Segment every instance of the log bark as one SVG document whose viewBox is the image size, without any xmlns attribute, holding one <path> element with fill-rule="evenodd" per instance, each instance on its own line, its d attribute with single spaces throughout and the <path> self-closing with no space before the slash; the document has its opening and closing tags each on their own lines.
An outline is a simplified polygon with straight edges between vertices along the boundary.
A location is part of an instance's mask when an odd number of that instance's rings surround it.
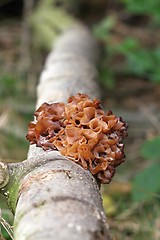
<svg viewBox="0 0 160 240">
<path fill-rule="evenodd" d="M 82 167 L 64 157 L 57 151 L 46 152 L 36 146 L 32 145 L 29 150 L 27 160 L 21 163 L 15 164 L 8 164 L 7 166 L 10 179 L 7 185 L 2 187 L 2 191 L 6 196 L 9 204 L 15 212 L 14 229 L 14 234 L 15 240 L 49 240 L 53 239 L 60 240 L 106 240 L 110 239 L 106 218 L 102 205 L 102 201 L 98 186 L 96 181 L 89 171 L 84 170 Z M 91 98 L 100 97 L 100 91 L 96 82 L 97 74 L 95 66 L 98 59 L 98 48 L 93 38 L 85 27 L 80 24 L 66 31 L 59 39 L 48 57 L 44 68 L 40 77 L 40 81 L 37 90 L 37 103 L 36 107 L 40 106 L 43 102 L 66 102 L 67 98 L 79 92 L 88 94 Z"/>
</svg>

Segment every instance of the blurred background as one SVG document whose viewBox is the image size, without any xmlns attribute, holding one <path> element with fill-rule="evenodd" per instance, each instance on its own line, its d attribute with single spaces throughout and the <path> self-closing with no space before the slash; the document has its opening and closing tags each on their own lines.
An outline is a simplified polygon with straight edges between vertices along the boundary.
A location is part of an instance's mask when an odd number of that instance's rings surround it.
<svg viewBox="0 0 160 240">
<path fill-rule="evenodd" d="M 112 110 L 114 114 L 119 115 L 129 124 L 128 137 L 125 144 L 126 162 L 117 169 L 117 173 L 111 184 L 102 187 L 103 201 L 112 235 L 114 240 L 153 240 L 160 240 L 160 234 L 160 120 L 160 19 L 160 0 L 44 0 L 0 0 L 0 7 L 0 161 L 7 162 L 16 162 L 26 159 L 28 147 L 28 143 L 25 137 L 29 121 L 33 120 L 36 98 L 36 85 L 47 54 L 50 50 L 53 43 L 62 31 L 77 21 L 81 21 L 88 25 L 99 43 L 101 50 L 101 60 L 99 66 L 99 81 L 102 87 L 103 107 L 107 110 Z M 11 239 L 8 234 L 12 236 L 12 224 L 13 216 L 0 195 L 0 206 L 2 210 L 1 227 L 4 239 Z"/>
</svg>

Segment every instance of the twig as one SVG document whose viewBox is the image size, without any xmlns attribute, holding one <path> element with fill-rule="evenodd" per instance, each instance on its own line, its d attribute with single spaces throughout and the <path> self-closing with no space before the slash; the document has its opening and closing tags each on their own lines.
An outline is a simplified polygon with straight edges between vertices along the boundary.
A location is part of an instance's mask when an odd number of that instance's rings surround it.
<svg viewBox="0 0 160 240">
<path fill-rule="evenodd" d="M 9 225 L 1 216 L 1 224 L 8 234 L 12 240 L 14 240 L 13 235 L 13 230 L 11 226 L 10 227 L 10 223 Z"/>
<path fill-rule="evenodd" d="M 5 240 L 3 237 L 1 233 L 1 225 L 0 227 L 0 240 Z M 1 223 L 2 216 L 1 211 L 1 207 L 0 209 L 0 225 Z"/>
</svg>

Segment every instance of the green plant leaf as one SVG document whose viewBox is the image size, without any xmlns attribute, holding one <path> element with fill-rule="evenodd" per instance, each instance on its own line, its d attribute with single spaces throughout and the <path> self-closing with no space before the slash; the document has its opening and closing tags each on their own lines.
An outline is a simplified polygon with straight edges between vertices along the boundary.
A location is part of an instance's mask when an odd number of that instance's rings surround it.
<svg viewBox="0 0 160 240">
<path fill-rule="evenodd" d="M 156 137 L 153 139 L 145 142 L 142 147 L 141 149 L 141 153 L 144 158 L 149 159 L 156 160 L 160 159 L 160 136 Z"/>
<path fill-rule="evenodd" d="M 113 90 L 115 87 L 115 79 L 113 73 L 111 71 L 104 69 L 103 68 L 100 72 L 100 79 L 102 84 L 105 88 L 109 90 Z"/>
<path fill-rule="evenodd" d="M 3 99 L 7 97 L 14 96 L 17 94 L 17 87 L 16 82 L 17 84 L 17 79 L 10 75 L 8 75 L 4 74 L 6 75 L 1 75 L 0 78 L 0 98 L 4 98 Z"/>
<path fill-rule="evenodd" d="M 116 20 L 115 18 L 111 16 L 107 16 L 107 18 L 105 18 L 98 24 L 94 26 L 93 31 L 97 38 L 105 41 L 109 36 L 110 31 L 114 26 L 116 24 Z"/>
<path fill-rule="evenodd" d="M 126 8 L 130 13 L 139 14 L 148 15 L 153 18 L 153 22 L 160 24 L 160 18 L 159 14 L 160 10 L 160 5 L 158 0 L 127 0 L 123 0 L 126 6 Z"/>
<path fill-rule="evenodd" d="M 140 49 L 140 47 L 139 43 L 137 39 L 130 37 L 126 37 L 128 38 L 125 38 L 123 42 L 117 46 L 117 50 L 123 54 L 128 53 L 129 50 L 130 52 L 133 51 L 133 52 Z"/>
<path fill-rule="evenodd" d="M 132 197 L 133 201 L 137 202 L 141 202 L 148 201 L 154 198 L 156 193 L 157 194 L 160 190 L 160 163 L 155 163 L 135 176 L 133 183 L 132 193 Z"/>
<path fill-rule="evenodd" d="M 5 225 L 5 226 L 8 230 L 12 228 L 11 227 L 13 223 L 13 216 L 10 210 L 8 209 L 3 209 L 2 214 L 3 219 L 4 219 L 6 224 Z M 5 227 L 1 226 L 2 234 L 5 239 L 11 239 L 8 232 L 3 228 Z M 12 232 L 10 231 L 9 231 L 10 233 Z"/>
</svg>

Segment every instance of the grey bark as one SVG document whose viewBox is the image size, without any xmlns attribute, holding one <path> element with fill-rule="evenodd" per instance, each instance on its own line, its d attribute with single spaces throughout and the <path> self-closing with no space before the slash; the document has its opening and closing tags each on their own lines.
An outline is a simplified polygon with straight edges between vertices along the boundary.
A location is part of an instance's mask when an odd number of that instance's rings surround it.
<svg viewBox="0 0 160 240">
<path fill-rule="evenodd" d="M 107 223 L 102 204 L 102 200 L 97 183 L 93 176 L 87 171 L 80 166 L 69 160 L 56 151 L 49 152 L 45 152 L 41 149 L 34 146 L 30 147 L 27 160 L 20 164 L 12 164 L 8 165 L 8 170 L 10 174 L 10 181 L 8 185 L 8 200 L 13 209 L 16 208 L 14 226 L 14 234 L 15 240 L 49 240 L 53 239 L 60 240 L 106 240 L 110 239 Z M 88 94 L 91 98 L 100 97 L 100 92 L 96 82 L 97 74 L 95 66 L 98 59 L 98 48 L 93 38 L 84 26 L 77 25 L 71 29 L 66 31 L 59 39 L 47 59 L 44 69 L 41 74 L 37 92 L 38 97 L 37 102 L 37 108 L 44 102 L 66 102 L 68 97 L 79 92 Z"/>
</svg>

